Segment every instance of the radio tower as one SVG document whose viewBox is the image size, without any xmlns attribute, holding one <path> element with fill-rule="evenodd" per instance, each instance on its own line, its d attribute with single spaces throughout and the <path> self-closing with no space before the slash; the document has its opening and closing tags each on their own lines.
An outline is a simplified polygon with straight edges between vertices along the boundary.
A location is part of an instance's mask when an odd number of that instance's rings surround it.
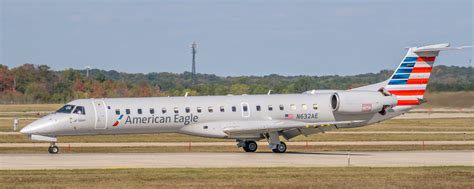
<svg viewBox="0 0 474 189">
<path fill-rule="evenodd" d="M 196 63 L 195 58 L 197 51 L 197 46 L 196 42 L 193 42 L 192 46 L 191 44 L 192 52 L 192 81 L 193 85 L 196 84 Z"/>
</svg>

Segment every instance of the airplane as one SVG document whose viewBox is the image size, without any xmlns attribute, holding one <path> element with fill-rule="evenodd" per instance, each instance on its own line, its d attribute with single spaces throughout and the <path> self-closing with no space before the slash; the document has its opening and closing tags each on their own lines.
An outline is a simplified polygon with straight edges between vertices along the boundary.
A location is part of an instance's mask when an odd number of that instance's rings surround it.
<svg viewBox="0 0 474 189">
<path fill-rule="evenodd" d="M 202 96 L 161 97 L 81 99 L 74 100 L 66 104 L 58 110 L 35 121 L 23 128 L 20 132 L 29 136 L 33 140 L 51 142 L 47 152 L 54 154 L 58 154 L 57 138 L 61 136 L 94 135 L 144 134 L 163 133 L 177 133 L 205 137 L 228 139 L 235 139 L 238 147 L 242 147 L 245 152 L 256 152 L 258 147 L 256 141 L 266 140 L 270 149 L 276 153 L 285 153 L 288 146 L 279 138 L 283 138 L 287 141 L 300 135 L 306 136 L 335 129 L 355 128 L 369 125 L 393 118 L 407 112 L 425 101 L 424 96 L 434 62 L 440 51 L 463 49 L 471 46 L 451 47 L 446 43 L 419 47 L 411 47 L 391 77 L 385 81 L 370 85 L 346 90 L 313 90 L 298 94 L 273 94 L 251 95 Z"/>
</svg>

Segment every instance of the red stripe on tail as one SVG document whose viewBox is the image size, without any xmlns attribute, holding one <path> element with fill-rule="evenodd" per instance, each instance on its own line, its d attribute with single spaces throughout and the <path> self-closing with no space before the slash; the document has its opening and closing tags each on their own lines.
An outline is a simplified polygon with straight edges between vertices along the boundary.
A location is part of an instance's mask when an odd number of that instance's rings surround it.
<svg viewBox="0 0 474 189">
<path fill-rule="evenodd" d="M 426 90 L 391 90 L 387 91 L 394 95 L 403 96 L 421 95 L 424 95 L 425 91 Z"/>
<path fill-rule="evenodd" d="M 416 61 L 417 62 L 431 62 L 435 61 L 435 58 L 437 57 L 418 57 Z"/>
<path fill-rule="evenodd" d="M 419 101 L 417 100 L 398 100 L 397 102 L 397 106 L 401 106 L 412 105 L 419 105 Z"/>
<path fill-rule="evenodd" d="M 410 78 L 407 80 L 407 84 L 427 84 L 429 80 L 428 78 Z"/>
<path fill-rule="evenodd" d="M 414 67 L 411 73 L 430 73 L 432 71 L 432 67 Z"/>
</svg>

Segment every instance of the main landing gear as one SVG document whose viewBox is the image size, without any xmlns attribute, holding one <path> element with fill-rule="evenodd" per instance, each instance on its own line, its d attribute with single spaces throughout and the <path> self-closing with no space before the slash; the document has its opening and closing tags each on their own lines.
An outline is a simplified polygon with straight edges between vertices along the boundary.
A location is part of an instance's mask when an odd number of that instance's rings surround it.
<svg viewBox="0 0 474 189">
<path fill-rule="evenodd" d="M 254 141 L 245 141 L 245 143 L 243 147 L 244 151 L 247 152 L 255 152 L 257 150 L 258 146 L 256 142 Z"/>
<path fill-rule="evenodd" d="M 287 149 L 287 147 L 285 143 L 284 142 L 280 142 L 280 144 L 277 144 L 275 149 L 273 149 L 271 150 L 275 153 L 285 153 Z"/>
<path fill-rule="evenodd" d="M 269 143 L 269 148 L 275 153 L 285 153 L 287 149 L 287 147 L 285 143 L 281 141 L 280 142 L 279 133 L 277 132 L 271 132 L 266 135 L 266 137 Z"/>
<path fill-rule="evenodd" d="M 57 154 L 59 151 L 59 147 L 55 144 L 57 143 L 52 142 L 48 149 L 48 152 L 51 154 Z"/>
<path fill-rule="evenodd" d="M 249 141 L 243 140 L 237 140 L 238 144 L 237 145 L 238 147 L 242 147 L 243 148 L 245 152 L 255 152 L 257 150 L 258 146 L 256 142 L 252 140 L 247 140 Z"/>
<path fill-rule="evenodd" d="M 274 153 L 285 153 L 287 149 L 287 145 L 279 139 L 279 133 L 275 132 L 271 132 L 273 133 L 268 133 L 263 136 L 268 140 L 270 150 L 271 148 Z M 256 151 L 258 147 L 257 143 L 253 140 L 249 140 L 239 139 L 236 141 L 238 142 L 237 146 L 243 148 L 245 152 L 254 152 Z"/>
</svg>

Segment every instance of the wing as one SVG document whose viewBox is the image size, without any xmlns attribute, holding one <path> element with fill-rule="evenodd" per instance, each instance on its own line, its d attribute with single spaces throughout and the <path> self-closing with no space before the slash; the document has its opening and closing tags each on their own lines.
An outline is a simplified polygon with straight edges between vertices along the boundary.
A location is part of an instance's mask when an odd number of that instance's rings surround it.
<svg viewBox="0 0 474 189">
<path fill-rule="evenodd" d="M 266 120 L 262 121 L 244 121 L 232 122 L 232 124 L 227 124 L 223 131 L 225 133 L 230 137 L 235 138 L 244 138 L 248 136 L 253 136 L 260 135 L 265 133 L 274 132 L 280 132 L 282 136 L 286 138 L 287 140 L 302 134 L 303 135 L 307 135 L 325 131 L 340 127 L 346 127 L 355 124 L 364 122 L 363 120 L 347 121 L 326 122 L 322 122 L 308 123 L 299 121 L 291 120 Z"/>
</svg>

